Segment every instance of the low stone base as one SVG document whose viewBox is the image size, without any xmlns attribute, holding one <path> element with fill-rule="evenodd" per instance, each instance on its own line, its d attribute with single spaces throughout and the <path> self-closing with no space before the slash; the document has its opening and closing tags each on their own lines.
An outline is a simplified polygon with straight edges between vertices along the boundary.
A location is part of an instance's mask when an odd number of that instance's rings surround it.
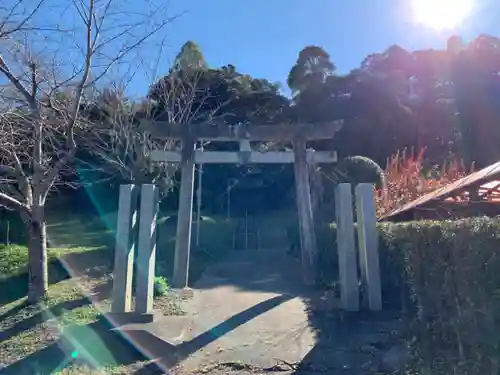
<svg viewBox="0 0 500 375">
<path fill-rule="evenodd" d="M 135 312 L 131 312 L 119 313 L 108 313 L 104 314 L 102 318 L 107 320 L 115 326 L 120 326 L 128 324 L 141 324 L 152 323 L 154 320 L 154 314 L 152 313 L 144 314 Z"/>
</svg>

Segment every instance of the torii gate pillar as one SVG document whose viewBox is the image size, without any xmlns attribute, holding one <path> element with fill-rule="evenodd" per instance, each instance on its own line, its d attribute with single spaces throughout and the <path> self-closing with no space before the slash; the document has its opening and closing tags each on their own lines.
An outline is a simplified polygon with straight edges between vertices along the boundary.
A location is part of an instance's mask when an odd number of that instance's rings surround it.
<svg viewBox="0 0 500 375">
<path fill-rule="evenodd" d="M 181 173 L 181 178 L 179 196 L 179 202 L 176 233 L 174 266 L 172 284 L 173 288 L 185 288 L 188 284 L 189 266 L 191 242 L 192 219 L 193 213 L 194 178 L 195 164 L 194 156 L 195 140 L 190 137 L 186 137 L 182 142 L 181 161 L 180 165 Z"/>
<path fill-rule="evenodd" d="M 306 142 L 304 138 L 298 138 L 293 141 L 294 159 L 294 170 L 296 190 L 296 198 L 298 213 L 301 250 L 303 280 L 306 285 L 311 286 L 315 285 L 316 279 L 316 257 L 317 259 L 316 238 L 314 224 L 309 173 L 309 166 L 307 158 L 306 146 Z"/>
</svg>

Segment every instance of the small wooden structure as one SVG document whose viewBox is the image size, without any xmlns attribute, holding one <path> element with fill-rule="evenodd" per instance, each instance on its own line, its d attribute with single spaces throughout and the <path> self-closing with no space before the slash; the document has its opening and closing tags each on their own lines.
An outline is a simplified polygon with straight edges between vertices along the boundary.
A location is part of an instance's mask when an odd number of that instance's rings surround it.
<svg viewBox="0 0 500 375">
<path fill-rule="evenodd" d="M 473 173 L 425 195 L 394 210 L 378 219 L 381 221 L 406 221 L 431 219 L 435 220 L 452 219 L 481 215 L 492 216 L 500 215 L 500 161 Z"/>
</svg>

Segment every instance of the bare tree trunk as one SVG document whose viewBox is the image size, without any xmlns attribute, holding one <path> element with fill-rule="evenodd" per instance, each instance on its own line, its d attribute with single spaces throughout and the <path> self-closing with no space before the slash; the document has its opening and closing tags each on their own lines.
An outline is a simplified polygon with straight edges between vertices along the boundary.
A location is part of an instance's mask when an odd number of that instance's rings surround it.
<svg viewBox="0 0 500 375">
<path fill-rule="evenodd" d="M 27 222 L 28 242 L 28 264 L 29 280 L 28 303 L 36 303 L 42 299 L 46 298 L 48 290 L 48 274 L 47 255 L 46 232 L 46 226 L 43 206 L 33 207 L 32 214 Z"/>
</svg>

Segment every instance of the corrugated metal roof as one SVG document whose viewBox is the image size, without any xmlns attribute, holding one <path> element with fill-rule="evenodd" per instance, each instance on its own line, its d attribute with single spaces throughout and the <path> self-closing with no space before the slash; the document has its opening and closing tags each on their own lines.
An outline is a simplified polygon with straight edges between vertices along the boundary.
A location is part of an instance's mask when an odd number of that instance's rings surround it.
<svg viewBox="0 0 500 375">
<path fill-rule="evenodd" d="M 486 183 L 500 176 L 500 161 L 487 167 L 440 188 L 404 205 L 398 209 L 394 210 L 387 214 L 382 216 L 379 220 L 385 220 L 417 207 L 435 200 L 446 198 L 455 191 L 462 189 L 474 184 L 483 182 Z"/>
</svg>

